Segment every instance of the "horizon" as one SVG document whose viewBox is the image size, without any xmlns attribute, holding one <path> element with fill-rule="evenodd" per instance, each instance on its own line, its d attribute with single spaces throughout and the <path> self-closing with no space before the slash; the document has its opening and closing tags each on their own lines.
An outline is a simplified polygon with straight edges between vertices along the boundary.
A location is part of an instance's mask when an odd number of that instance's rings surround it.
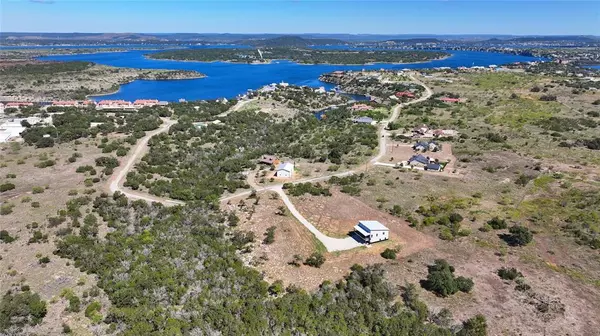
<svg viewBox="0 0 600 336">
<path fill-rule="evenodd" d="M 593 1 L 431 1 L 302 1 L 298 0 L 250 1 L 152 1 L 148 2 L 132 1 L 82 1 L 22 0 L 0 2 L 0 32 L 47 33 L 87 33 L 102 32 L 106 33 L 163 34 L 186 33 L 209 34 L 278 34 L 287 35 L 310 34 L 387 35 L 500 35 L 523 36 L 600 36 L 600 3 Z M 48 20 L 56 16 L 59 20 Z"/>
</svg>

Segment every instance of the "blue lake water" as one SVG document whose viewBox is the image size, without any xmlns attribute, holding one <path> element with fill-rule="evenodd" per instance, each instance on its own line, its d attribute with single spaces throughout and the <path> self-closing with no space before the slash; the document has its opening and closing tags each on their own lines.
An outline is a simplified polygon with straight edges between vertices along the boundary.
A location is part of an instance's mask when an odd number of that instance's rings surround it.
<svg viewBox="0 0 600 336">
<path fill-rule="evenodd" d="M 231 98 L 244 93 L 249 89 L 256 89 L 271 83 L 287 82 L 291 84 L 315 87 L 323 86 L 331 88 L 318 80 L 320 74 L 337 70 L 386 69 L 401 69 L 405 68 L 416 69 L 439 67 L 480 66 L 498 65 L 520 61 L 520 62 L 537 60 L 537 58 L 505 54 L 468 51 L 451 51 L 452 56 L 446 59 L 414 64 L 379 64 L 360 66 L 326 65 L 303 65 L 287 61 L 276 61 L 270 64 L 239 64 L 220 62 L 207 63 L 146 59 L 144 55 L 152 52 L 147 50 L 134 50 L 125 52 L 112 52 L 91 54 L 64 55 L 41 57 L 42 60 L 77 61 L 88 61 L 111 66 L 150 69 L 171 69 L 194 70 L 207 74 L 206 78 L 199 79 L 158 81 L 138 80 L 122 86 L 119 92 L 93 99 L 122 99 L 126 100 L 145 99 L 156 99 L 168 101 L 176 101 L 182 98 L 188 100 Z"/>
</svg>

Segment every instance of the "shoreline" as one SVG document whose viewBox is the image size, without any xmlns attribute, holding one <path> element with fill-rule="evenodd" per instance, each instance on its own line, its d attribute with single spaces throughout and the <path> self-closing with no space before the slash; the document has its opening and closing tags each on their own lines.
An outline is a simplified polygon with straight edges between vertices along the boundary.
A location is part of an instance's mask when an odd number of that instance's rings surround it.
<svg viewBox="0 0 600 336">
<path fill-rule="evenodd" d="M 149 78 L 135 79 L 125 82 L 119 83 L 119 87 L 117 90 L 110 92 L 93 94 L 85 95 L 86 99 L 89 98 L 106 96 L 115 94 L 121 91 L 121 86 L 125 85 L 130 84 L 138 80 L 159 81 L 167 81 L 174 80 L 172 81 L 186 80 L 190 80 L 206 78 L 208 76 L 204 75 L 203 76 L 199 76 L 187 78 L 162 79 L 153 79 Z"/>
<path fill-rule="evenodd" d="M 293 60 L 287 59 L 270 59 L 264 62 L 242 62 L 227 60 L 221 60 L 205 61 L 182 59 L 173 59 L 153 58 L 148 55 L 143 55 L 143 58 L 155 61 L 172 61 L 181 62 L 204 63 L 208 64 L 213 63 L 224 63 L 246 65 L 266 65 L 273 64 L 274 61 L 286 61 L 300 65 L 320 65 L 343 66 L 370 66 L 378 64 L 390 64 L 394 65 L 409 64 L 420 64 L 444 60 L 454 56 L 454 54 L 450 54 L 446 56 L 425 61 L 405 62 L 380 62 L 358 63 L 351 63 L 353 64 L 345 63 L 305 63 Z"/>
</svg>

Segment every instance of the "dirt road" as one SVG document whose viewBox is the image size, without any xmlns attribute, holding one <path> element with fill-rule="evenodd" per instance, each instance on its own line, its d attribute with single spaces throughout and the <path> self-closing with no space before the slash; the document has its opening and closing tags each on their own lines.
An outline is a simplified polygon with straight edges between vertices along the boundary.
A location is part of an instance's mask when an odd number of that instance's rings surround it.
<svg viewBox="0 0 600 336">
<path fill-rule="evenodd" d="M 152 136 L 167 131 L 176 121 L 168 119 L 162 119 L 165 123 L 158 129 L 149 133 L 143 138 L 139 142 L 134 149 L 126 164 L 120 168 L 110 181 L 110 192 L 120 191 L 128 197 L 134 199 L 140 199 L 151 202 L 159 202 L 169 206 L 174 205 L 184 205 L 184 202 L 149 195 L 145 193 L 132 191 L 123 187 L 123 183 L 126 176 L 133 166 L 148 149 L 147 143 Z M 342 239 L 328 237 L 322 233 L 313 225 L 299 212 L 285 193 L 282 188 L 283 184 L 279 184 L 274 186 L 262 187 L 258 187 L 253 184 L 254 191 L 258 192 L 271 190 L 278 193 L 294 217 L 319 239 L 330 252 L 347 250 L 362 246 L 364 245 L 350 237 Z M 397 105 L 388 119 L 381 123 L 378 131 L 379 139 L 379 151 L 377 155 L 370 160 L 367 164 L 379 164 L 378 161 L 385 155 L 388 136 L 386 129 L 389 123 L 394 121 L 398 116 L 400 111 L 403 107 L 429 99 L 433 93 L 431 89 L 426 86 L 412 75 L 409 75 L 411 79 L 425 88 L 426 93 L 418 99 Z M 322 181 L 334 176 L 340 177 L 350 175 L 363 170 L 361 166 L 360 168 L 320 177 L 297 180 L 291 183 L 301 183 Z M 221 201 L 225 201 L 235 198 L 251 194 L 251 190 L 226 196 L 221 198 Z M 233 111 L 237 111 L 252 100 L 239 102 L 231 109 L 223 114 L 224 116 Z"/>
</svg>

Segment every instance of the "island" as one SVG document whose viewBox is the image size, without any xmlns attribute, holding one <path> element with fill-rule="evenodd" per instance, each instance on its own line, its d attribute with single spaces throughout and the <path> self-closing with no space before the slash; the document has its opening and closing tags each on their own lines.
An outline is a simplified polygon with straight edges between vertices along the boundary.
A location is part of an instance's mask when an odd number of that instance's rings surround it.
<svg viewBox="0 0 600 336">
<path fill-rule="evenodd" d="M 194 49 L 171 50 L 148 54 L 147 57 L 153 59 L 162 59 L 188 61 L 210 62 L 221 61 L 239 63 L 269 63 L 274 60 L 288 60 L 303 64 L 360 65 L 378 63 L 416 63 L 442 59 L 451 56 L 447 53 L 439 51 L 393 50 L 331 50 L 300 48 L 277 48 L 254 49 L 248 48 Z"/>
</svg>

